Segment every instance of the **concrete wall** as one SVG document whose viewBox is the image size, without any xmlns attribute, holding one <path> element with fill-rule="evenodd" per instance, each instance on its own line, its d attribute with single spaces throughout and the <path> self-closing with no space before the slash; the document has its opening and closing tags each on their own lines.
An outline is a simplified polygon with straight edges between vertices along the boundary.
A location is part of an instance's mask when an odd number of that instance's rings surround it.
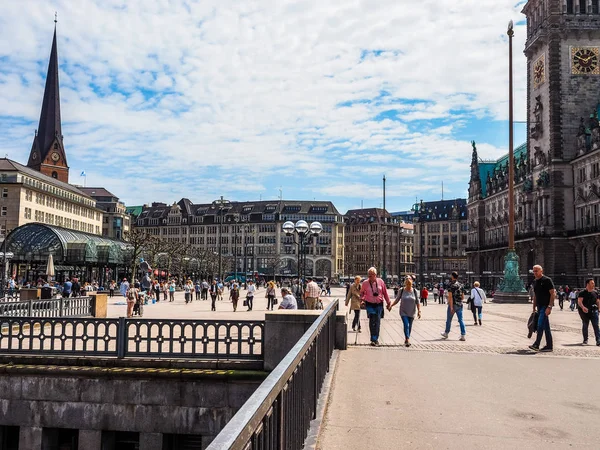
<svg viewBox="0 0 600 450">
<path fill-rule="evenodd" d="M 223 376 L 218 376 L 215 371 L 203 371 L 206 375 L 188 379 L 182 375 L 183 370 L 159 369 L 130 369 L 134 376 L 115 376 L 115 370 L 93 370 L 95 378 L 85 376 L 86 368 L 82 368 L 82 377 L 62 376 L 54 370 L 44 371 L 42 367 L 37 368 L 39 373 L 19 373 L 18 367 L 0 372 L 0 425 L 20 426 L 20 448 L 32 450 L 40 449 L 43 427 L 80 429 L 80 448 L 100 450 L 102 430 L 140 432 L 140 450 L 162 449 L 162 433 L 203 435 L 203 446 L 207 445 L 219 432 L 255 390 L 263 379 L 255 375 L 245 382 L 241 372 L 231 376 L 231 371 L 223 371 Z M 178 377 L 153 377 L 151 373 L 156 372 L 178 372 Z"/>
</svg>

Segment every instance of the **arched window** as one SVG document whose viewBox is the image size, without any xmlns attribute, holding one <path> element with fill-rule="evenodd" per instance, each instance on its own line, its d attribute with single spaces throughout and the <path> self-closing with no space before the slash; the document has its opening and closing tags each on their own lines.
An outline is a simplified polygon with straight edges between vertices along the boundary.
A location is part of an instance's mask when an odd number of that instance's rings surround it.
<svg viewBox="0 0 600 450">
<path fill-rule="evenodd" d="M 57 179 L 58 177 L 58 175 L 56 171 L 53 171 L 51 175 L 53 177 L 51 178 Z"/>
</svg>

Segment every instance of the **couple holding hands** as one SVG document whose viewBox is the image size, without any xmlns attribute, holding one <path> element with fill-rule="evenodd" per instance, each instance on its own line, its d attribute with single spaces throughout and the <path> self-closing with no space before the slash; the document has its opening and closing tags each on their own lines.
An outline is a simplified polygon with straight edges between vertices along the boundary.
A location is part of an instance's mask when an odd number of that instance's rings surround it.
<svg viewBox="0 0 600 450">
<path fill-rule="evenodd" d="M 355 314 L 352 326 L 353 331 L 358 327 L 358 332 L 361 332 L 360 321 L 360 309 L 366 309 L 369 320 L 370 336 L 371 334 L 370 345 L 380 347 L 379 339 L 381 318 L 383 314 L 383 303 L 386 302 L 388 311 L 400 302 L 400 314 L 403 321 L 406 347 L 410 346 L 410 335 L 415 315 L 421 319 L 421 309 L 417 290 L 413 286 L 413 277 L 407 276 L 403 287 L 398 293 L 393 304 L 390 300 L 385 283 L 382 279 L 377 277 L 377 268 L 371 267 L 368 271 L 368 279 L 361 283 L 361 278 L 357 276 L 354 283 L 350 288 L 345 302 L 346 307 L 351 300 L 351 309 Z"/>
</svg>

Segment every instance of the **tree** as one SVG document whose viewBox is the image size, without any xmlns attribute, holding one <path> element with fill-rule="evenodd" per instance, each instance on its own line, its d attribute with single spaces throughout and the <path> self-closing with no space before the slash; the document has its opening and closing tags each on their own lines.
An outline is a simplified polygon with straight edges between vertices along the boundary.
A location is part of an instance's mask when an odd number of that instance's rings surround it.
<svg viewBox="0 0 600 450">
<path fill-rule="evenodd" d="M 279 256 L 273 256 L 271 257 L 264 258 L 264 263 L 262 267 L 265 269 L 267 275 L 271 275 L 273 280 L 276 274 L 280 272 L 281 269 L 287 266 L 287 261 Z"/>
<path fill-rule="evenodd" d="M 131 246 L 129 251 L 130 267 L 131 273 L 130 271 L 131 280 L 134 280 L 139 262 L 140 259 L 148 247 L 154 245 L 153 241 L 157 239 L 156 237 L 145 231 L 138 228 L 134 228 L 124 234 L 125 239 Z"/>
</svg>

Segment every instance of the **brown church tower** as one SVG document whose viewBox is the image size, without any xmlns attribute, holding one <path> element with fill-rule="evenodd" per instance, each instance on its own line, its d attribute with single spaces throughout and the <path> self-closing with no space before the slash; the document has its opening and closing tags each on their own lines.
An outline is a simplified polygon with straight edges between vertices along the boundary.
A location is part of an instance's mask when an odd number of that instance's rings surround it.
<svg viewBox="0 0 600 450">
<path fill-rule="evenodd" d="M 69 181 L 69 169 L 63 144 L 63 139 L 61 123 L 58 64 L 56 36 L 56 25 L 55 27 L 42 105 L 38 129 L 36 132 L 27 166 L 40 172 L 66 183 Z"/>
</svg>

